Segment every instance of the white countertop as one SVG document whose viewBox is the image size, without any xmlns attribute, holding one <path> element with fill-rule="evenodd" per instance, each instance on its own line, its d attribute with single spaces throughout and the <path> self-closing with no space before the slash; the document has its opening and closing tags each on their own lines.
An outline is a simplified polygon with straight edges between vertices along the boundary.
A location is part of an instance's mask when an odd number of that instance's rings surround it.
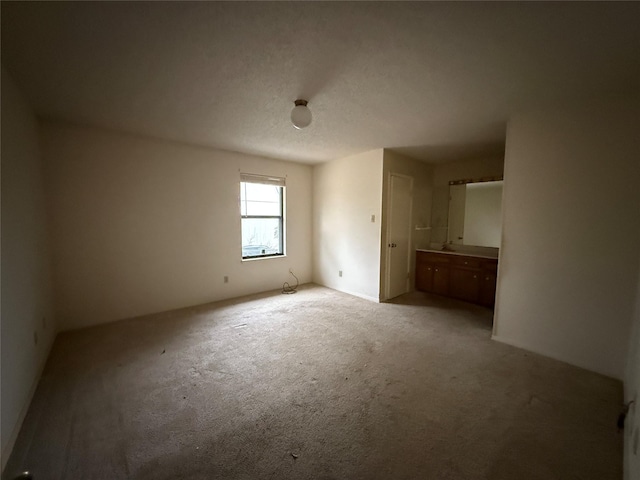
<svg viewBox="0 0 640 480">
<path fill-rule="evenodd" d="M 497 254 L 494 256 L 484 254 L 468 253 L 470 252 L 452 251 L 432 249 L 416 249 L 416 251 L 426 252 L 431 253 L 454 255 L 467 256 L 473 257 L 480 258 L 492 259 L 497 260 L 498 257 Z"/>
</svg>

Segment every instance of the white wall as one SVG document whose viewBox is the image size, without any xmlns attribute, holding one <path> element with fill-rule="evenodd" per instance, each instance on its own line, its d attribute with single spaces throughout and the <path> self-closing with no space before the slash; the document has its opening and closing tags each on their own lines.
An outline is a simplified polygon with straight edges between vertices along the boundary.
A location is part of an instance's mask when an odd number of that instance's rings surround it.
<svg viewBox="0 0 640 480">
<path fill-rule="evenodd" d="M 479 179 L 485 177 L 495 177 L 503 175 L 504 167 L 504 159 L 501 157 L 492 157 L 467 160 L 435 165 L 434 169 L 433 186 L 433 200 L 431 242 L 441 244 L 447 240 L 448 211 L 449 203 L 449 181 L 465 179 Z"/>
<path fill-rule="evenodd" d="M 74 328 L 279 288 L 288 280 L 294 280 L 287 274 L 291 267 L 302 283 L 311 281 L 311 166 L 145 138 L 101 130 L 46 123 L 42 127 L 42 143 L 46 166 L 51 208 L 56 310 L 62 329 Z M 287 177 L 287 257 L 242 262 L 239 208 L 239 171 Z M 229 284 L 222 283 L 224 275 L 229 276 Z"/>
<path fill-rule="evenodd" d="M 1 424 L 2 468 L 4 468 L 55 336 L 56 328 L 53 310 L 50 265 L 50 254 L 41 159 L 38 143 L 38 127 L 37 120 L 6 71 L 2 67 L 2 137 L 1 220 L 2 236 L 1 255 L 2 259 L 1 286 L 2 309 L 1 314 Z M 35 345 L 34 334 L 39 338 Z"/>
<path fill-rule="evenodd" d="M 640 247 L 639 195 L 640 171 L 638 129 L 640 122 L 640 107 L 625 99 L 620 101 L 588 101 L 572 107 L 540 110 L 515 116 L 509 121 L 506 151 L 503 214 L 503 236 L 500 257 L 497 301 L 493 338 L 617 378 L 623 378 L 637 282 Z"/>
<path fill-rule="evenodd" d="M 379 149 L 336 160 L 315 166 L 313 172 L 313 276 L 314 282 L 331 288 L 373 300 L 379 300 L 380 286 L 380 262 L 383 150 Z M 371 215 L 375 215 L 375 222 L 371 222 Z M 343 271 L 343 276 L 339 278 L 338 271 Z"/>
<path fill-rule="evenodd" d="M 389 150 L 384 149 L 383 172 L 382 211 L 381 231 L 382 235 L 380 264 L 381 268 L 380 282 L 382 295 L 386 290 L 386 266 L 388 250 L 387 229 L 387 221 L 389 174 L 394 173 L 406 175 L 413 178 L 412 233 L 410 252 L 411 257 L 410 270 L 411 288 L 414 288 L 415 274 L 415 248 L 429 248 L 431 230 L 424 229 L 431 224 L 431 218 L 433 187 L 433 166 L 424 162 L 413 159 Z"/>
<path fill-rule="evenodd" d="M 629 410 L 624 429 L 624 480 L 640 479 L 640 404 L 638 406 L 640 385 L 640 272 L 637 281 L 635 308 L 633 318 L 633 324 L 630 339 L 625 378 L 625 403 L 633 402 Z M 640 203 L 637 208 L 640 212 Z"/>
</svg>

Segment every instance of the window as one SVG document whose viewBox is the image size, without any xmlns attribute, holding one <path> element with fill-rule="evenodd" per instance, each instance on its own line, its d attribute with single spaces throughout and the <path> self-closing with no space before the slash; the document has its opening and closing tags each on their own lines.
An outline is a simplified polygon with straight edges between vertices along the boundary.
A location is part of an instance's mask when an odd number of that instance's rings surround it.
<svg viewBox="0 0 640 480">
<path fill-rule="evenodd" d="M 284 256 L 285 236 L 284 219 L 284 201 L 285 179 L 281 178 L 263 176 L 248 174 L 241 174 L 240 190 L 242 243 L 242 258 L 246 259 L 279 256 Z"/>
</svg>

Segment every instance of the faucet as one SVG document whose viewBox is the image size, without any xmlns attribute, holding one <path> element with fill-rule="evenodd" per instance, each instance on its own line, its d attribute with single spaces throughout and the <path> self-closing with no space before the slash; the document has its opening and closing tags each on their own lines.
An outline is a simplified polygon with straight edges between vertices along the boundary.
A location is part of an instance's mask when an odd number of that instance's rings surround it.
<svg viewBox="0 0 640 480">
<path fill-rule="evenodd" d="M 441 250 L 444 251 L 454 251 L 450 246 L 450 244 L 446 241 L 444 242 L 443 242 Z"/>
</svg>

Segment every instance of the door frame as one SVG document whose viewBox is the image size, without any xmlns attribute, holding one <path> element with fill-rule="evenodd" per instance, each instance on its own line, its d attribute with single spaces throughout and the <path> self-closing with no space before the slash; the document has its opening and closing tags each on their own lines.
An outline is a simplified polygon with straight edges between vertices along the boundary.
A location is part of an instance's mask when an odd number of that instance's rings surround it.
<svg viewBox="0 0 640 480">
<path fill-rule="evenodd" d="M 385 259 L 385 279 L 384 300 L 390 299 L 391 273 L 391 257 L 389 244 L 391 235 L 392 199 L 393 192 L 392 183 L 392 177 L 401 177 L 410 180 L 410 196 L 409 219 L 407 227 L 408 231 L 407 266 L 407 277 L 405 287 L 405 293 L 410 292 L 410 282 L 411 260 L 413 205 L 413 200 L 414 178 L 409 175 L 393 172 L 389 172 L 387 180 L 387 205 L 386 212 L 387 216 L 386 220 L 385 237 L 385 241 L 383 246 L 386 250 Z"/>
</svg>

